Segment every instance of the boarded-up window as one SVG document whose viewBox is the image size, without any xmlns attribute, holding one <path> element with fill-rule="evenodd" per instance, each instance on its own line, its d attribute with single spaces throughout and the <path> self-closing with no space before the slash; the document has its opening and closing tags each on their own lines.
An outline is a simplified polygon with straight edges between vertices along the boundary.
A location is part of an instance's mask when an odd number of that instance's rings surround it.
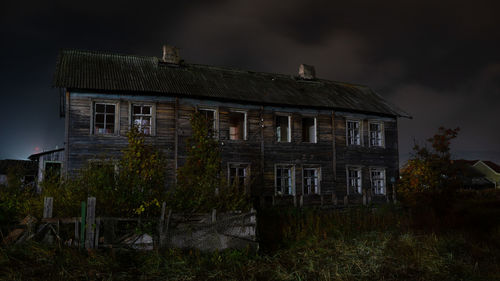
<svg viewBox="0 0 500 281">
<path fill-rule="evenodd" d="M 138 128 L 140 132 L 144 133 L 146 135 L 150 135 L 152 134 L 151 129 L 152 131 L 152 106 L 148 105 L 133 105 L 133 125 L 138 127 L 136 128 Z"/>
<path fill-rule="evenodd" d="M 347 180 L 348 188 L 347 193 L 350 194 L 361 194 L 362 190 L 361 181 L 361 168 L 357 167 L 349 167 L 347 170 L 348 176 L 347 174 L 348 178 Z"/>
<path fill-rule="evenodd" d="M 359 145 L 361 144 L 360 133 L 360 122 L 358 121 L 347 121 L 347 145 Z"/>
<path fill-rule="evenodd" d="M 376 168 L 378 169 L 371 169 L 370 173 L 371 177 L 371 181 L 372 189 L 373 193 L 377 195 L 384 195 L 386 192 L 385 170 L 385 169 L 380 168 Z"/>
<path fill-rule="evenodd" d="M 113 134 L 115 130 L 115 115 L 116 105 L 114 104 L 99 103 L 95 103 L 94 114 L 94 134 Z"/>
<path fill-rule="evenodd" d="M 302 118 L 302 141 L 305 142 L 312 143 L 316 143 L 317 139 L 316 138 L 317 134 L 316 133 L 316 118 Z"/>
<path fill-rule="evenodd" d="M 275 120 L 276 126 L 276 138 L 277 142 L 290 142 L 291 137 L 290 122 L 290 116 L 276 116 Z"/>
<path fill-rule="evenodd" d="M 318 167 L 316 168 L 303 168 L 303 173 L 304 195 L 313 194 L 319 194 L 319 182 L 320 168 Z"/>
<path fill-rule="evenodd" d="M 294 187 L 293 170 L 293 166 L 289 165 L 277 165 L 276 168 L 275 182 L 276 188 L 276 194 L 281 195 L 293 195 L 295 192 Z"/>
<path fill-rule="evenodd" d="M 369 126 L 370 146 L 383 146 L 382 128 L 382 124 L 377 122 L 378 123 L 370 123 Z"/>
<path fill-rule="evenodd" d="M 247 114 L 240 112 L 230 112 L 229 115 L 229 134 L 230 140 L 244 140 L 246 136 L 245 115 Z"/>
</svg>

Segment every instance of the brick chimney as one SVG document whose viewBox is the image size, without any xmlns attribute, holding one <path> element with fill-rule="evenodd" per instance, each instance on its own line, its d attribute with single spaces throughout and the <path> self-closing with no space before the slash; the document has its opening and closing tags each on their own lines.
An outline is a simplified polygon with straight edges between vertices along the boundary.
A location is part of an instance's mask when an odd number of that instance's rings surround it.
<svg viewBox="0 0 500 281">
<path fill-rule="evenodd" d="M 177 64 L 181 63 L 180 62 L 180 60 L 179 49 L 173 46 L 167 45 L 163 45 L 163 52 L 162 61 L 166 63 Z"/>
<path fill-rule="evenodd" d="M 314 79 L 316 78 L 315 74 L 315 70 L 314 66 L 303 64 L 301 64 L 299 68 L 299 76 L 301 79 L 310 80 Z"/>
</svg>

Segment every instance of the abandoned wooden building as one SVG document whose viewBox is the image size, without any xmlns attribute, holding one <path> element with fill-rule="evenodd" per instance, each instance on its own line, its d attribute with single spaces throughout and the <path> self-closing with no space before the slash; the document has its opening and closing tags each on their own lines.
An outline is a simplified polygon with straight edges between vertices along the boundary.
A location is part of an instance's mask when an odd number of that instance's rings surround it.
<svg viewBox="0 0 500 281">
<path fill-rule="evenodd" d="M 398 117 L 410 117 L 407 113 L 390 104 L 368 87 L 319 79 L 312 66 L 300 65 L 298 76 L 248 71 L 229 68 L 185 63 L 180 57 L 177 48 L 164 46 L 162 58 L 87 51 L 65 50 L 60 53 L 54 79 L 54 86 L 62 89 L 65 108 L 65 127 L 64 171 L 70 174 L 103 154 L 115 159 L 127 144 L 126 132 L 136 123 L 148 140 L 164 152 L 168 160 L 167 183 L 169 187 L 174 186 L 176 169 L 184 164 L 186 156 L 186 140 L 191 135 L 190 116 L 196 109 L 212 121 L 216 139 L 221 145 L 224 173 L 230 181 L 236 178 L 246 185 L 246 190 L 262 204 L 343 204 L 349 202 L 386 201 L 391 195 L 393 182 L 398 176 Z"/>
</svg>

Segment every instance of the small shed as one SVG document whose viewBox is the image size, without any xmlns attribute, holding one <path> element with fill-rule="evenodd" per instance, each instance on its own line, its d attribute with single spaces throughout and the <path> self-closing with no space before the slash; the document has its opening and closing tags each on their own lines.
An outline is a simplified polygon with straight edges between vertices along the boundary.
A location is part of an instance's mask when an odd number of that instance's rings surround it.
<svg viewBox="0 0 500 281">
<path fill-rule="evenodd" d="M 41 193 L 41 186 L 38 184 L 48 177 L 61 177 L 64 160 L 64 148 L 55 148 L 57 149 L 45 151 L 38 153 L 30 155 L 29 159 L 36 162 L 37 170 L 36 176 L 37 178 L 36 186 L 37 192 Z"/>
</svg>

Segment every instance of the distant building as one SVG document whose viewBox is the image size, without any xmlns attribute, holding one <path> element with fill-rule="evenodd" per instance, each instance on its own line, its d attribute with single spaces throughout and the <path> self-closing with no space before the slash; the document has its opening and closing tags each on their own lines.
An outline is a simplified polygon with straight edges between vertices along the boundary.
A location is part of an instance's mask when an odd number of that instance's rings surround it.
<svg viewBox="0 0 500 281">
<path fill-rule="evenodd" d="M 494 188 L 500 188 L 500 166 L 495 163 L 491 161 L 473 160 L 466 160 L 460 159 L 453 161 L 455 166 L 458 170 L 463 183 L 465 188 L 475 189 Z"/>
<path fill-rule="evenodd" d="M 20 180 L 23 185 L 31 185 L 35 182 L 36 168 L 34 161 L 24 160 L 20 160 L 6 159 L 4 160 L 0 160 L 0 185 L 8 186 L 8 178 L 9 174 L 13 176 L 18 176 Z"/>
</svg>

